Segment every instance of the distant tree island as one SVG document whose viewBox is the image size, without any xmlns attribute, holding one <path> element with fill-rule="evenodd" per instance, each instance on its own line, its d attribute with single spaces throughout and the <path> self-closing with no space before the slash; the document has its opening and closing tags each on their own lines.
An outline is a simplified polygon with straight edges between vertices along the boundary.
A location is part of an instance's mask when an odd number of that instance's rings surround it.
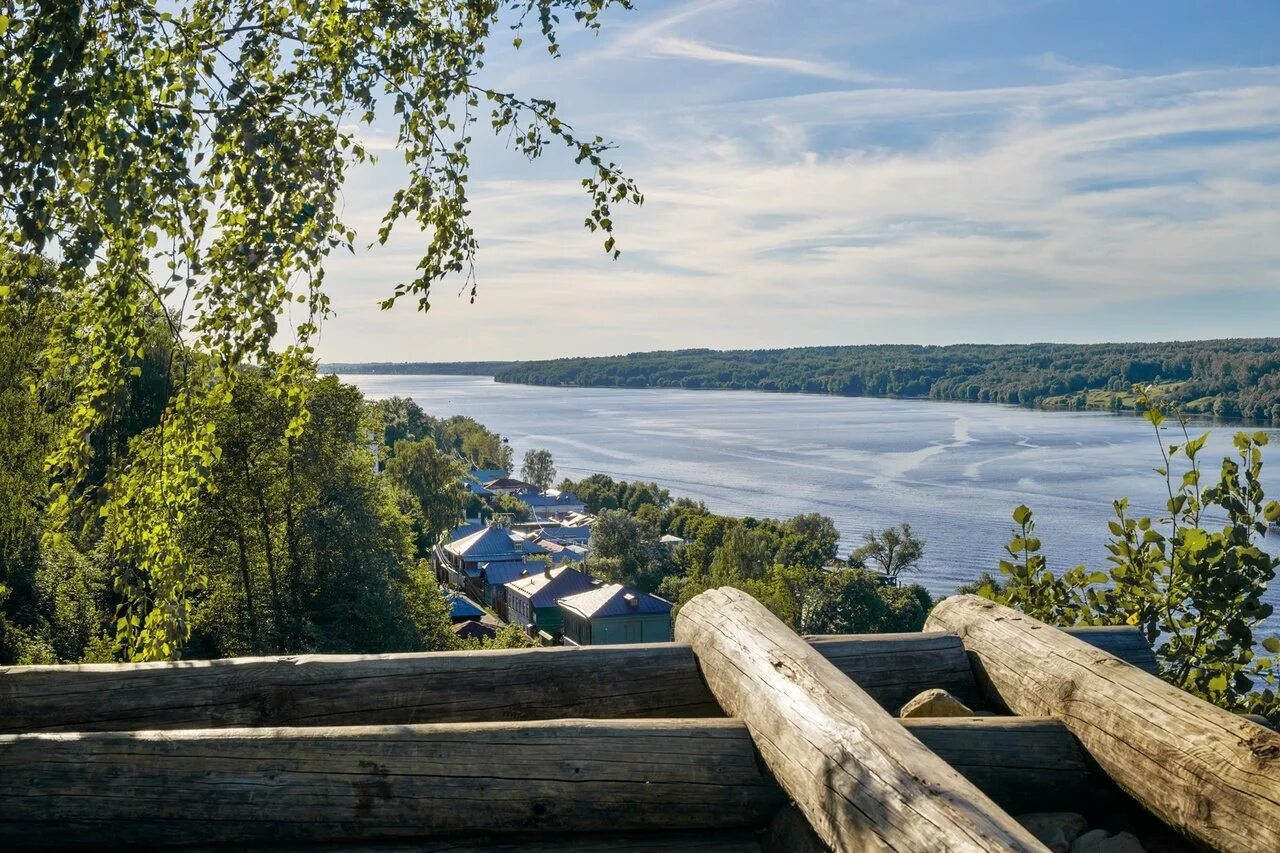
<svg viewBox="0 0 1280 853">
<path fill-rule="evenodd" d="M 436 373 L 493 375 L 497 381 L 532 385 L 644 388 L 725 389 L 1003 403 L 1051 409 L 1128 411 L 1139 408 L 1134 386 L 1154 386 L 1153 393 L 1187 413 L 1280 422 L 1280 337 L 1149 343 L 978 345 L 869 345 L 750 350 L 693 349 L 525 362 L 405 363 L 386 365 L 326 365 L 327 371 L 371 373 Z"/>
</svg>

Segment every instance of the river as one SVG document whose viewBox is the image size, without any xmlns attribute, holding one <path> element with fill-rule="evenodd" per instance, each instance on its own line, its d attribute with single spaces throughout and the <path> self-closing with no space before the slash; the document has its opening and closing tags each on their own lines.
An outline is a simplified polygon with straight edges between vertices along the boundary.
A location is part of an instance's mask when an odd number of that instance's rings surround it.
<svg viewBox="0 0 1280 853">
<path fill-rule="evenodd" d="M 843 536 L 842 555 L 867 532 L 907 521 L 925 542 L 925 557 L 915 579 L 936 594 L 947 594 L 985 569 L 995 574 L 1012 525 L 1011 512 L 1021 502 L 1033 508 L 1051 570 L 1059 571 L 1079 563 L 1104 569 L 1112 499 L 1128 496 L 1134 512 L 1156 516 L 1163 512 L 1164 482 L 1151 470 L 1162 465 L 1155 435 L 1145 419 L 1095 412 L 1047 412 L 1000 405 L 729 391 L 563 388 L 503 384 L 472 376 L 345 375 L 371 398 L 407 395 L 434 416 L 467 414 L 509 438 L 517 462 L 530 447 L 551 450 L 560 475 L 578 479 L 596 471 L 623 479 L 653 480 L 676 495 L 701 499 L 716 513 L 782 518 L 815 510 L 832 517 Z M 1205 424 L 1213 432 L 1202 457 L 1211 480 L 1237 426 Z M 1268 495 L 1280 496 L 1280 430 L 1271 430 L 1273 461 L 1263 470 Z M 1280 587 L 1273 587 L 1267 599 L 1280 610 Z M 1166 441 L 1180 440 L 1175 426 L 1160 433 Z M 1280 536 L 1273 533 L 1264 544 L 1275 551 Z M 1267 628 L 1280 632 L 1280 619 L 1274 616 Z"/>
</svg>

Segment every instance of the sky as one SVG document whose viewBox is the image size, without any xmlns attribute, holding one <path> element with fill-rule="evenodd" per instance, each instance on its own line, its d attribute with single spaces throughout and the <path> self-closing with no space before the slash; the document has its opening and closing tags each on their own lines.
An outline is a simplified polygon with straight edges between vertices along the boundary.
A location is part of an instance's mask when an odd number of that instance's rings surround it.
<svg viewBox="0 0 1280 853">
<path fill-rule="evenodd" d="M 641 186 L 646 203 L 614 215 L 621 258 L 612 261 L 581 223 L 590 206 L 577 181 L 583 173 L 557 151 L 532 164 L 492 139 L 477 139 L 471 208 L 480 244 L 474 305 L 458 279 L 437 285 L 425 315 L 409 301 L 384 312 L 377 303 L 412 274 L 427 237 L 404 227 L 386 246 L 330 259 L 327 275 L 336 314 L 323 327 L 318 353 L 326 361 L 509 360 L 694 347 L 751 348 L 836 344 L 1160 340 L 1280 334 L 1280 3 L 1269 0 L 1054 2 L 987 0 L 635 0 L 635 11 L 611 10 L 597 35 L 565 27 L 560 58 L 551 60 L 529 32 L 517 52 L 502 31 L 482 77 L 487 85 L 557 101 L 565 122 L 617 142 L 616 159 Z M 346 219 L 368 243 L 403 172 L 392 124 L 379 121 L 361 133 L 381 160 L 352 174 L 342 200 Z"/>
</svg>

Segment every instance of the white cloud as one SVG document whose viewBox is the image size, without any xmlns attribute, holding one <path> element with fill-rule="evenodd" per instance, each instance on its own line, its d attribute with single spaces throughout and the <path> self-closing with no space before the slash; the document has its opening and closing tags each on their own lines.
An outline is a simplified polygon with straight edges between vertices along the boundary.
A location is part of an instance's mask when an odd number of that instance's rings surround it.
<svg viewBox="0 0 1280 853">
<path fill-rule="evenodd" d="M 795 58 L 752 54 L 718 48 L 695 40 L 670 36 L 655 38 L 649 54 L 654 57 L 666 57 L 726 65 L 734 65 L 773 70 L 794 74 L 855 83 L 870 83 L 881 79 L 875 75 L 857 71 L 836 63 Z"/>
</svg>

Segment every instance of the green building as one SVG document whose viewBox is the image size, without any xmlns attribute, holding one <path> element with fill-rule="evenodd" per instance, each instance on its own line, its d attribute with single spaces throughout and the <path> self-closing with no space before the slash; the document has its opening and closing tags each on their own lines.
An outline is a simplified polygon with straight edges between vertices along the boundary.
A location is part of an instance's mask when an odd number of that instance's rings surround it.
<svg viewBox="0 0 1280 853">
<path fill-rule="evenodd" d="M 558 599 L 561 612 L 563 640 L 566 645 L 596 645 L 651 642 L 666 642 L 672 640 L 671 603 L 654 595 L 627 589 L 619 584 L 612 584 Z"/>
<path fill-rule="evenodd" d="M 533 624 L 537 630 L 554 636 L 561 629 L 562 612 L 557 605 L 557 599 L 574 595 L 595 589 L 595 584 L 588 575 L 574 568 L 566 567 L 549 568 L 508 582 L 505 589 L 508 622 L 523 627 Z"/>
</svg>

